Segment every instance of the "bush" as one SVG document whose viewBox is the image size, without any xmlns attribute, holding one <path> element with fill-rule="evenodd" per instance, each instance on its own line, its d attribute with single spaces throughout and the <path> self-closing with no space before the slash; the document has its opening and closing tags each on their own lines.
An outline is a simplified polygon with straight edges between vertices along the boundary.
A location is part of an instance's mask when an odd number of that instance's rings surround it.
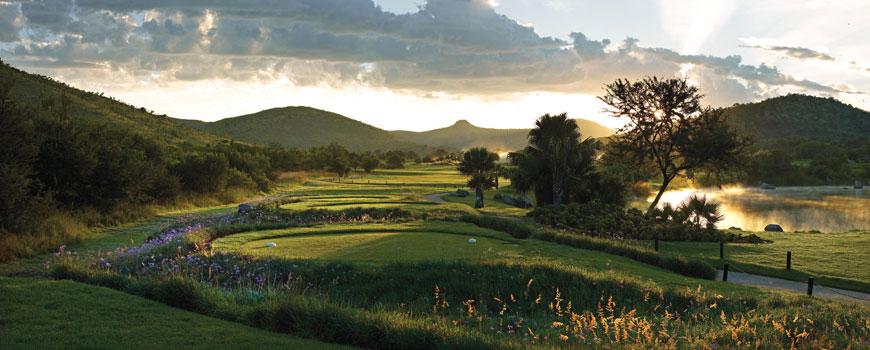
<svg viewBox="0 0 870 350">
<path fill-rule="evenodd" d="M 481 227 L 495 230 L 505 232 L 518 239 L 525 239 L 531 236 L 532 230 L 527 224 L 513 220 L 491 216 L 480 216 L 465 214 L 460 217 L 460 221 L 474 224 Z"/>
<path fill-rule="evenodd" d="M 636 209 L 626 209 L 618 205 L 592 201 L 587 203 L 570 203 L 556 208 L 552 206 L 538 207 L 527 215 L 534 217 L 536 222 L 559 228 L 565 228 L 577 234 L 606 238 L 618 239 L 650 240 L 656 238 L 669 241 L 684 241 L 717 242 L 724 240 L 728 242 L 765 242 L 758 237 L 723 234 L 722 231 L 706 227 L 707 220 L 696 220 L 698 210 L 692 207 L 686 209 L 665 207 L 662 211 L 657 209 L 653 217 L 648 216 Z"/>
<path fill-rule="evenodd" d="M 552 242 L 577 248 L 600 251 L 610 254 L 621 256 L 647 264 L 659 267 L 686 276 L 713 280 L 716 276 L 716 269 L 705 261 L 674 256 L 664 256 L 656 252 L 622 242 L 579 235 L 566 232 L 547 229 L 537 231 L 533 238 Z"/>
</svg>

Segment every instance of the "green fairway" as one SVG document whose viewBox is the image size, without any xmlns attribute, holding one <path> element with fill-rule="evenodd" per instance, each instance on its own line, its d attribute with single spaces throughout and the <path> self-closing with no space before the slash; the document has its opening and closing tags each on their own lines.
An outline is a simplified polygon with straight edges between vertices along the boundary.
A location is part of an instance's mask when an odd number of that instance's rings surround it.
<svg viewBox="0 0 870 350">
<path fill-rule="evenodd" d="M 26 278 L 10 278 L 0 277 L 0 349 L 160 349 L 279 348 L 302 349 L 350 349 L 346 347 L 266 331 L 173 308 L 159 303 L 106 288 L 87 285 L 70 281 L 55 281 Z"/>
<path fill-rule="evenodd" d="M 870 231 L 853 231 L 836 233 L 805 233 L 755 232 L 761 237 L 773 241 L 773 243 L 754 244 L 742 243 L 730 243 L 725 246 L 725 257 L 730 264 L 746 272 L 805 282 L 808 276 L 813 276 L 817 283 L 827 286 L 866 292 L 870 292 L 870 269 L 863 265 L 870 261 Z M 660 251 L 664 253 L 680 253 L 689 257 L 698 257 L 708 260 L 721 268 L 722 263 L 719 257 L 719 244 L 707 242 L 660 242 Z M 786 259 L 788 250 L 792 252 L 792 271 L 786 271 Z M 645 241 L 637 243 L 646 246 L 652 246 L 652 242 Z"/>
</svg>

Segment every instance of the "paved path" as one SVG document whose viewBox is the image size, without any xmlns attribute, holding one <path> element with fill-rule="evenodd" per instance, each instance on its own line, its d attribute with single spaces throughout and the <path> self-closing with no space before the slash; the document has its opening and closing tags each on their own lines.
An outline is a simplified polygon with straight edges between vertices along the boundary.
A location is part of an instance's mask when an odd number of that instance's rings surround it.
<svg viewBox="0 0 870 350">
<path fill-rule="evenodd" d="M 780 291 L 786 291 L 805 295 L 807 291 L 807 282 L 798 282 L 770 277 L 729 271 L 728 276 L 728 282 L 744 285 L 760 287 Z M 813 296 L 845 301 L 857 302 L 865 304 L 870 304 L 870 294 L 827 287 L 820 286 L 819 284 L 814 284 L 813 291 Z M 717 279 L 721 281 L 722 275 L 722 270 L 718 271 Z"/>
<path fill-rule="evenodd" d="M 440 193 L 424 195 L 423 198 L 430 201 L 437 202 L 447 202 L 440 197 L 450 194 L 452 192 L 448 192 L 446 193 Z"/>
</svg>

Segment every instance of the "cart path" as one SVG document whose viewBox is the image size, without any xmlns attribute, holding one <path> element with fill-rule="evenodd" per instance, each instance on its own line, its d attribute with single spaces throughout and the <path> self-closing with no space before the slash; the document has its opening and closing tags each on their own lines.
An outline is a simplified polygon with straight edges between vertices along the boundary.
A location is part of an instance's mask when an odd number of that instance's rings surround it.
<svg viewBox="0 0 870 350">
<path fill-rule="evenodd" d="M 807 291 L 807 282 L 799 282 L 781 279 L 732 271 L 728 271 L 728 282 L 780 291 L 786 291 L 805 295 Z M 859 292 L 827 287 L 815 283 L 813 289 L 813 296 L 843 301 L 856 302 L 866 304 L 870 304 L 870 294 Z M 717 274 L 717 280 L 722 280 L 723 271 L 719 270 Z"/>
</svg>

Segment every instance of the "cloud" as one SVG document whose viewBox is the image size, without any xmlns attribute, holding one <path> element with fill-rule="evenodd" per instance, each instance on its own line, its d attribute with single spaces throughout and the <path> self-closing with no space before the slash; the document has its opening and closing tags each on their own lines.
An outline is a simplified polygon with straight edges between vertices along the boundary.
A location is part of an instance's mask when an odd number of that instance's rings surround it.
<svg viewBox="0 0 870 350">
<path fill-rule="evenodd" d="M 157 86 L 171 82 L 225 79 L 250 82 L 284 79 L 300 86 L 363 86 L 408 91 L 418 95 L 463 94 L 492 95 L 539 91 L 592 94 L 600 94 L 603 85 L 619 78 L 638 78 L 649 75 L 677 76 L 690 64 L 693 68 L 686 73 L 701 85 L 711 103 L 725 105 L 760 98 L 786 87 L 830 95 L 843 92 L 836 87 L 790 76 L 769 65 L 744 65 L 739 56 L 684 55 L 670 49 L 645 47 L 631 37 L 614 46 L 609 39 L 594 40 L 579 32 L 570 34 L 571 42 L 538 35 L 535 30 L 496 12 L 489 0 L 429 0 L 417 12 L 399 15 L 383 11 L 370 0 L 265 0 L 249 1 L 163 0 L 141 1 L 107 0 L 48 1 L 0 4 L 0 18 L 15 18 L 19 30 L 2 28 L 0 39 L 17 44 L 0 52 L 6 60 L 26 66 L 63 70 L 64 76 L 104 79 L 106 84 L 149 84 Z"/>
<path fill-rule="evenodd" d="M 772 46 L 750 45 L 740 45 L 740 47 L 759 49 L 782 54 L 792 58 L 808 60 L 831 61 L 835 61 L 834 57 L 828 54 L 816 51 L 808 48 L 787 46 Z"/>
<path fill-rule="evenodd" d="M 19 32 L 22 27 L 19 7 L 17 4 L 9 3 L 0 3 L 0 42 L 16 42 L 19 38 Z"/>
</svg>

